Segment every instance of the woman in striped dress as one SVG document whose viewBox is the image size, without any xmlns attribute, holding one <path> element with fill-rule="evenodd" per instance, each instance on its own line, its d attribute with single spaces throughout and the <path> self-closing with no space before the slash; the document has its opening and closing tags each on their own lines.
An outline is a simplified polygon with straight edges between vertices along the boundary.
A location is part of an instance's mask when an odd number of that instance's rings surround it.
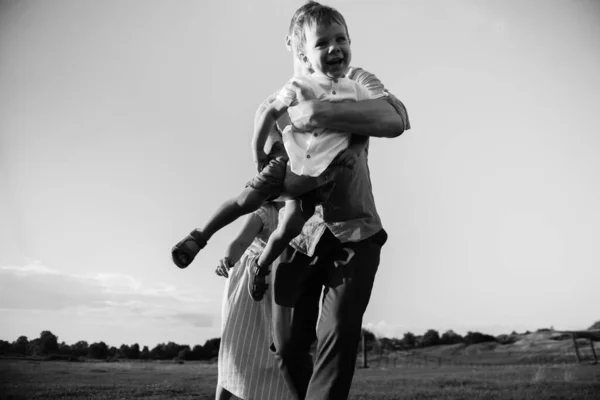
<svg viewBox="0 0 600 400">
<path fill-rule="evenodd" d="M 216 393 L 216 400 L 232 399 L 232 394 L 244 400 L 284 400 L 293 398 L 282 377 L 276 361 L 269 349 L 272 342 L 271 335 L 271 298 L 269 294 L 260 302 L 253 301 L 248 292 L 249 274 L 247 270 L 254 258 L 258 256 L 263 249 L 271 233 L 276 229 L 278 221 L 278 211 L 284 203 L 266 203 L 260 209 L 246 217 L 244 224 L 237 236 L 227 248 L 225 256 L 219 263 L 216 273 L 228 277 L 225 286 L 222 307 L 222 335 L 220 344 L 218 364 L 218 381 Z"/>
</svg>

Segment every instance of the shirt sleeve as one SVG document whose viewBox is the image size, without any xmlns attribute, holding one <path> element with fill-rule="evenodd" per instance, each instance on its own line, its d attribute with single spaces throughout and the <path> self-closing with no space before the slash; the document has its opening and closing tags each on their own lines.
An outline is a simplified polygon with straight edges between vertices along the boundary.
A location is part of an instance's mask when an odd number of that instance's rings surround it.
<svg viewBox="0 0 600 400">
<path fill-rule="evenodd" d="M 313 215 L 305 224 L 300 235 L 294 238 L 290 243 L 291 246 L 302 253 L 310 257 L 314 255 L 316 247 L 325 231 L 326 225 L 323 218 L 321 205 L 317 206 Z M 280 219 L 283 218 L 284 213 L 284 209 L 282 209 Z"/>
<path fill-rule="evenodd" d="M 402 118 L 404 125 L 404 130 L 410 129 L 410 123 L 406 108 L 403 103 L 392 94 L 387 91 L 381 81 L 373 74 L 361 68 L 353 68 L 349 71 L 348 77 L 366 88 L 370 97 L 365 99 L 376 99 L 385 97 L 388 102 Z"/>
<path fill-rule="evenodd" d="M 280 90 L 276 97 L 276 99 L 280 101 L 288 107 L 291 106 L 296 99 L 296 92 L 294 88 L 294 84 L 298 84 L 300 81 L 293 78 L 286 83 L 284 87 Z"/>
<path fill-rule="evenodd" d="M 359 93 L 362 98 L 359 100 L 372 99 L 376 99 L 389 96 L 380 80 L 373 74 L 361 68 L 352 68 L 347 77 L 359 84 L 362 89 Z"/>
<path fill-rule="evenodd" d="M 267 141 L 265 145 L 265 150 L 268 154 L 274 142 L 282 142 L 282 132 L 278 125 L 279 124 L 275 124 L 269 133 Z M 263 102 L 258 108 L 255 115 L 254 125 L 255 129 L 260 118 L 268 107 L 276 98 L 279 92 L 280 91 L 276 91 Z"/>
</svg>

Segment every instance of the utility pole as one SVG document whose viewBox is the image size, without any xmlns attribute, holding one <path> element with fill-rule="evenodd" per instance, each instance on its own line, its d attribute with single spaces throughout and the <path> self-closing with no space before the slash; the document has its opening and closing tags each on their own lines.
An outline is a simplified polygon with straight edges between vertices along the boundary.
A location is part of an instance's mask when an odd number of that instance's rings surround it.
<svg viewBox="0 0 600 400">
<path fill-rule="evenodd" d="M 575 336 L 575 334 L 572 334 L 572 338 L 574 346 L 577 359 L 578 363 L 582 362 L 581 361 L 581 359 L 578 347 Z"/>
<path fill-rule="evenodd" d="M 367 357 L 367 350 L 366 337 L 364 333 L 364 331 L 362 331 L 362 341 L 363 359 L 363 368 L 368 368 Z"/>
</svg>

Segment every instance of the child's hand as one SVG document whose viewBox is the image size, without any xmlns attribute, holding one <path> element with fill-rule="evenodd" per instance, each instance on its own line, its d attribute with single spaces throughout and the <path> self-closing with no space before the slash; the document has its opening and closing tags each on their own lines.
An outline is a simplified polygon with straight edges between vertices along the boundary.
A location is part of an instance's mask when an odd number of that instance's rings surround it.
<svg viewBox="0 0 600 400">
<path fill-rule="evenodd" d="M 256 150 L 254 156 L 254 161 L 257 165 L 257 172 L 261 172 L 268 163 L 268 155 L 263 151 L 265 150 L 259 149 L 261 150 Z"/>
<path fill-rule="evenodd" d="M 228 278 L 228 270 L 232 268 L 235 265 L 229 257 L 225 257 L 220 260 L 215 272 L 217 275 L 222 276 Z"/>
<path fill-rule="evenodd" d="M 296 92 L 296 100 L 287 110 L 291 122 L 295 129 L 301 132 L 306 132 L 318 128 L 314 117 L 322 113 L 323 109 L 329 105 L 327 102 L 322 102 L 317 99 L 312 91 L 302 86 L 295 81 L 291 83 L 291 88 Z"/>
</svg>

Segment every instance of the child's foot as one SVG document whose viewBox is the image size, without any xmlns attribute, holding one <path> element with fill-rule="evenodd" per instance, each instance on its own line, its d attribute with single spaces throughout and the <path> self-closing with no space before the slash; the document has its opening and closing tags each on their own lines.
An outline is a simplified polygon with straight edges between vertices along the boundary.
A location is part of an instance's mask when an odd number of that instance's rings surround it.
<svg viewBox="0 0 600 400">
<path fill-rule="evenodd" d="M 249 269 L 249 276 L 248 287 L 249 293 L 251 297 L 254 301 L 261 301 L 268 287 L 267 280 L 267 276 L 270 272 L 268 267 L 260 267 L 258 264 L 258 257 L 254 259 Z"/>
<path fill-rule="evenodd" d="M 180 268 L 185 268 L 191 264 L 198 252 L 206 246 L 207 242 L 200 231 L 195 230 L 175 245 L 172 250 L 172 261 Z"/>
</svg>

